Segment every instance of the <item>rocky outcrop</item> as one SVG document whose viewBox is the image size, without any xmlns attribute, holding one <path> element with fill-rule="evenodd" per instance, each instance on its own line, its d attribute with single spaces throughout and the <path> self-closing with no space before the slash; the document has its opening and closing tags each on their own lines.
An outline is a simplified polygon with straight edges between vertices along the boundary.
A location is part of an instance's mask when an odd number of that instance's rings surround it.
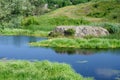
<svg viewBox="0 0 120 80">
<path fill-rule="evenodd" d="M 79 37 L 92 36 L 96 36 L 96 37 L 109 35 L 109 32 L 105 29 L 101 27 L 85 26 L 59 26 L 55 28 L 50 34 L 55 33 L 53 34 L 58 33 L 62 35 L 65 35 L 65 31 L 69 29 L 71 29 L 75 30 L 75 34 L 74 35 L 75 37 Z"/>
</svg>

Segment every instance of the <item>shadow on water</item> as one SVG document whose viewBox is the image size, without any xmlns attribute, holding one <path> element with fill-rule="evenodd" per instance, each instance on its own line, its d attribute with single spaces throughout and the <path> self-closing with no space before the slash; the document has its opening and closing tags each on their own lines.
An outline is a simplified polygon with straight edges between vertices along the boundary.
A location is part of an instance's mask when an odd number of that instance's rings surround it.
<svg viewBox="0 0 120 80">
<path fill-rule="evenodd" d="M 119 50 L 120 52 L 120 49 L 82 49 L 68 48 L 52 48 L 56 53 L 61 54 L 65 54 L 72 55 L 76 54 L 85 55 L 90 55 L 103 53 L 110 52 L 113 54 L 118 55 L 120 55 Z"/>
</svg>

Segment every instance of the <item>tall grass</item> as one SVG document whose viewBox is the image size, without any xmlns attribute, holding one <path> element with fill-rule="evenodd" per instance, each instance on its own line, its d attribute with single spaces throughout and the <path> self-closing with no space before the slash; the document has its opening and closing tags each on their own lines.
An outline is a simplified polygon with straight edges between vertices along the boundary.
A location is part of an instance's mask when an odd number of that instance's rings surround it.
<svg viewBox="0 0 120 80">
<path fill-rule="evenodd" d="M 49 31 L 53 30 L 56 26 L 63 25 L 86 25 L 90 23 L 90 22 L 83 18 L 75 19 L 64 16 L 55 17 L 45 16 L 47 15 L 43 16 L 42 16 L 38 18 L 36 17 L 33 18 L 33 17 L 30 18 L 29 16 L 27 20 L 27 18 L 22 21 L 22 25 L 24 29 L 37 30 L 45 31 Z"/>
<path fill-rule="evenodd" d="M 99 38 L 101 38 L 114 39 L 120 39 L 120 34 L 119 36 L 120 32 L 120 24 L 119 23 L 115 23 L 105 22 L 101 22 L 99 23 L 91 23 L 90 25 L 94 26 L 98 26 L 99 28 L 99 26 L 104 28 L 108 30 L 110 34 L 111 35 L 104 36 Z"/>
<path fill-rule="evenodd" d="M 120 33 L 114 33 L 116 34 L 111 34 L 107 36 L 100 37 L 100 38 L 109 39 L 120 39 Z"/>
<path fill-rule="evenodd" d="M 47 37 L 49 32 L 45 31 L 41 31 L 37 30 L 36 31 L 24 29 L 16 29 L 4 28 L 6 29 L 1 29 L 0 31 L 0 35 L 23 35 L 32 36 L 36 36 Z"/>
<path fill-rule="evenodd" d="M 116 33 L 120 33 L 120 24 L 119 23 L 115 23 L 105 22 L 101 22 L 99 23 L 92 23 L 89 25 L 95 26 L 99 26 L 105 28 L 112 34 Z"/>
<path fill-rule="evenodd" d="M 20 61 L 9 61 L 3 62 L 5 61 L 0 61 L 0 79 L 3 80 L 94 80 L 91 78 L 84 78 L 80 75 L 76 73 L 75 72 L 70 66 L 66 64 L 53 63 L 46 61 L 40 62 L 36 62 Z"/>
<path fill-rule="evenodd" d="M 114 39 L 102 39 L 98 38 L 86 39 L 76 39 L 62 38 L 54 38 L 56 39 L 51 39 L 39 42 L 35 42 L 34 44 L 34 42 L 29 44 L 32 46 L 39 46 L 52 47 L 56 47 L 63 48 L 61 47 L 65 48 L 63 47 L 68 48 L 120 48 L 120 40 Z"/>
</svg>

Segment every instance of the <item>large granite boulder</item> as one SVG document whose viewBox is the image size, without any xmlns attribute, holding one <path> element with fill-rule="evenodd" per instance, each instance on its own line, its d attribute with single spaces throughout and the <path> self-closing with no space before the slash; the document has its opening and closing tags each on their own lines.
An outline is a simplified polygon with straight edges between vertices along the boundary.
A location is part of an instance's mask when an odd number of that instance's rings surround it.
<svg viewBox="0 0 120 80">
<path fill-rule="evenodd" d="M 101 27 L 87 26 L 59 26 L 55 28 L 50 34 L 55 33 L 53 34 L 58 33 L 62 35 L 66 35 L 65 32 L 66 30 L 71 29 L 75 30 L 75 32 L 74 36 L 76 37 L 80 37 L 91 36 L 95 36 L 96 37 L 109 35 L 109 32 L 105 29 Z"/>
</svg>

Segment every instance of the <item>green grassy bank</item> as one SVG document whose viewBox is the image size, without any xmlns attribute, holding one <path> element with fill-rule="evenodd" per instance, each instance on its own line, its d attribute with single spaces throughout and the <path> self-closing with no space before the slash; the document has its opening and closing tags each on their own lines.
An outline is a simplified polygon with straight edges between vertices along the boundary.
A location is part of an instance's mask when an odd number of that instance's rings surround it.
<svg viewBox="0 0 120 80">
<path fill-rule="evenodd" d="M 29 44 L 32 46 L 37 46 L 52 47 L 56 47 L 63 48 L 61 47 L 70 48 L 120 48 L 120 40 L 114 39 L 102 39 L 98 38 L 86 39 L 76 39 L 62 38 L 54 38 L 56 39 L 51 39 L 39 42 L 34 42 Z"/>
<path fill-rule="evenodd" d="M 49 32 L 47 31 L 41 31 L 37 30 L 39 31 L 35 31 L 24 29 L 13 29 L 5 28 L 4 30 L 0 30 L 0 35 L 19 35 L 32 36 L 45 37 L 47 37 Z"/>
<path fill-rule="evenodd" d="M 3 80 L 94 80 L 91 78 L 84 78 L 80 75 L 76 73 L 75 72 L 70 66 L 66 64 L 53 63 L 46 61 L 40 62 L 36 62 L 20 61 L 0 61 L 0 79 Z"/>
</svg>

